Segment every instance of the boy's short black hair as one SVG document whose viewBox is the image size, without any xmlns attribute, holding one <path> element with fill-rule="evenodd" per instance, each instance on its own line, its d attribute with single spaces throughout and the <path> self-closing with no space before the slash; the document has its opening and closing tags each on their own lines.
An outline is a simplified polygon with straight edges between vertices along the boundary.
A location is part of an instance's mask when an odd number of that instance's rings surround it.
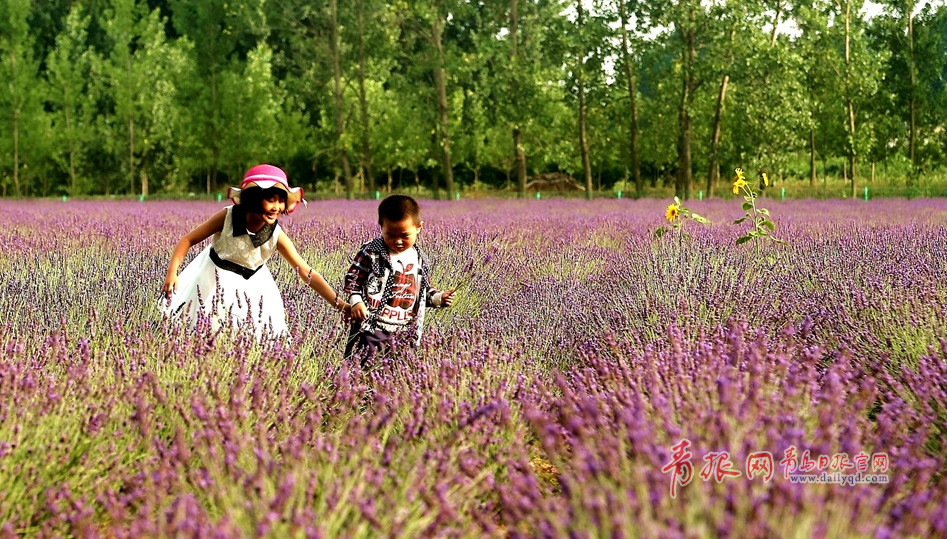
<svg viewBox="0 0 947 539">
<path fill-rule="evenodd" d="M 277 187 L 272 187 L 265 189 L 258 186 L 249 186 L 240 193 L 239 202 L 239 206 L 248 212 L 255 213 L 263 213 L 263 208 L 262 204 L 265 199 L 270 198 L 273 194 L 277 194 L 284 203 L 284 209 L 283 213 L 286 213 L 287 197 L 286 191 Z"/>
<path fill-rule="evenodd" d="M 384 219 L 393 222 L 401 221 L 410 216 L 416 225 L 421 224 L 419 204 L 409 195 L 391 195 L 382 200 L 378 207 L 378 222 L 381 226 Z"/>
</svg>

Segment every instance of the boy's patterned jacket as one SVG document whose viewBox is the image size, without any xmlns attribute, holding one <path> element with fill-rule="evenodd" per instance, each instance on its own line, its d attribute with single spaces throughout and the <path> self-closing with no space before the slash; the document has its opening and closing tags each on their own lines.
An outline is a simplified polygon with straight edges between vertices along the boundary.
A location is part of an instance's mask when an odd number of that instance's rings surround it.
<svg viewBox="0 0 947 539">
<path fill-rule="evenodd" d="M 344 291 L 348 296 L 348 301 L 354 305 L 368 296 L 368 290 L 383 290 L 380 303 L 376 309 L 370 309 L 365 321 L 361 322 L 361 331 L 374 331 L 378 329 L 374 322 L 378 311 L 391 300 L 394 291 L 392 275 L 393 269 L 387 245 L 380 236 L 362 245 L 345 277 L 344 284 Z M 430 265 L 424 251 L 415 244 L 412 248 L 417 251 L 419 263 L 419 292 L 414 307 L 414 315 L 410 326 L 415 330 L 416 344 L 420 342 L 423 322 L 426 306 L 440 307 L 440 291 L 430 285 Z M 353 320 L 353 324 L 359 324 Z"/>
</svg>

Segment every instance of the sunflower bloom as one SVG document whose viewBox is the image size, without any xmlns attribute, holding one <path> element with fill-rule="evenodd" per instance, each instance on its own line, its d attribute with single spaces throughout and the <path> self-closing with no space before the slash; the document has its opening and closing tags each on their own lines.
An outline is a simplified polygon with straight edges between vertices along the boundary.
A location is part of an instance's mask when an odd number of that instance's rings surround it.
<svg viewBox="0 0 947 539">
<path fill-rule="evenodd" d="M 736 176 L 735 181 L 738 180 L 745 180 L 744 172 L 742 168 L 736 168 L 735 170 Z"/>
<path fill-rule="evenodd" d="M 769 185 L 769 181 L 768 176 L 765 172 L 763 174 L 762 172 L 762 177 L 764 185 L 764 186 L 768 186 Z"/>
<path fill-rule="evenodd" d="M 746 181 L 743 179 L 742 174 L 738 176 L 733 185 L 733 193 L 738 194 L 741 188 L 747 185 Z"/>
<path fill-rule="evenodd" d="M 670 204 L 667 208 L 666 213 L 666 217 L 669 222 L 673 222 L 675 220 L 679 217 L 680 211 L 679 206 L 675 204 Z"/>
</svg>

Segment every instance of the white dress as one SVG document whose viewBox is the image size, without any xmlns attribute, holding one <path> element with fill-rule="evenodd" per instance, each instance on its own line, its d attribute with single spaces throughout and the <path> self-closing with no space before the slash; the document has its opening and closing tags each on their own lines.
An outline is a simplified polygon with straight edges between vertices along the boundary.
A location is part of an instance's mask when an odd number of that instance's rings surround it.
<svg viewBox="0 0 947 539">
<path fill-rule="evenodd" d="M 265 262 L 275 253 L 281 228 L 278 223 L 273 226 L 266 226 L 255 234 L 246 231 L 245 214 L 238 206 L 228 207 L 223 229 L 213 236 L 212 242 L 182 270 L 178 278 L 177 290 L 163 306 L 163 314 L 168 318 L 181 318 L 194 327 L 204 317 L 215 331 L 226 324 L 235 327 L 251 326 L 257 338 L 282 336 L 288 332 L 283 301 L 279 290 Z"/>
</svg>

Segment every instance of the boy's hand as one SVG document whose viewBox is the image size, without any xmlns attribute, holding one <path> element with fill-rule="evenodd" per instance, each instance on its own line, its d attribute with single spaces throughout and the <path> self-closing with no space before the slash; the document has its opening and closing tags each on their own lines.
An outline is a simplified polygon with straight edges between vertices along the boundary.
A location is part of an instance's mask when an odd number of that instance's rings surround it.
<svg viewBox="0 0 947 539">
<path fill-rule="evenodd" d="M 363 301 L 351 306 L 350 315 L 351 319 L 357 321 L 364 321 L 366 317 L 367 313 L 367 308 Z"/>
<path fill-rule="evenodd" d="M 452 288 L 452 289 L 442 292 L 441 299 L 442 305 L 446 307 L 450 307 L 453 302 L 454 293 L 456 292 L 456 288 Z"/>
</svg>

